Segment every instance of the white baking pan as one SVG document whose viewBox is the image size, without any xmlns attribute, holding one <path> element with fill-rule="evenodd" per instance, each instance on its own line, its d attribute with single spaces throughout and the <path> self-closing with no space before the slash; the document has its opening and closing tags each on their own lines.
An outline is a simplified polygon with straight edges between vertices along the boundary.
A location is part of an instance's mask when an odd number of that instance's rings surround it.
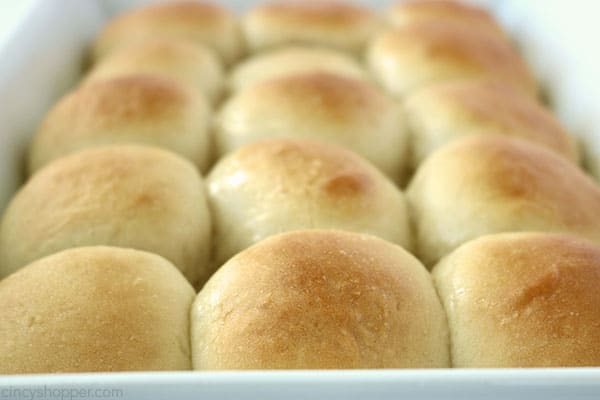
<svg viewBox="0 0 600 400">
<path fill-rule="evenodd" d="M 490 399 L 600 399 L 600 368 L 571 369 L 435 370 L 306 371 L 130 373 L 107 374 L 0 376 L 0 399 L 73 399 L 77 398 L 132 399 L 142 398 L 205 399 L 374 399 L 378 398 L 411 399 L 473 398 Z M 76 83 L 84 66 L 86 50 L 94 35 L 110 16 L 124 9 L 147 1 L 141 0 L 33 0 L 26 10 L 0 41 L 0 210 L 4 209 L 8 200 L 22 181 L 22 162 L 28 140 L 46 111 L 55 100 Z M 587 0 L 479 0 L 488 6 L 514 35 L 541 82 L 547 89 L 556 112 L 570 130 L 581 138 L 589 169 L 596 177 L 600 176 L 600 143 L 600 53 L 596 43 L 600 33 L 600 25 L 596 21 L 600 11 L 600 2 Z M 239 11 L 252 5 L 253 1 L 231 0 L 224 3 Z M 385 6 L 386 1 L 362 1 L 377 7 Z"/>
</svg>

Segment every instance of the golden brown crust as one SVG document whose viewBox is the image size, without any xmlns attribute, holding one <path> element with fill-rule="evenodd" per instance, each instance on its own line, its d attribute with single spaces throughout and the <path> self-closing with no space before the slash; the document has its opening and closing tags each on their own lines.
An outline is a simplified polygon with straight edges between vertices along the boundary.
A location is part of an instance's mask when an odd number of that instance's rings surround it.
<svg viewBox="0 0 600 400">
<path fill-rule="evenodd" d="M 81 151 L 54 161 L 34 175 L 14 197 L 5 212 L 0 229 L 0 274 L 4 276 L 39 258 L 66 248 L 89 245 L 107 245 L 135 248 L 156 253 L 170 260 L 193 282 L 206 276 L 210 245 L 210 220 L 202 179 L 192 164 L 172 153 L 155 148 L 140 146 L 109 146 L 101 148 Z"/>
<path fill-rule="evenodd" d="M 259 83 L 239 92 L 224 105 L 217 119 L 216 138 L 218 153 L 223 155 L 246 144 L 261 140 L 279 137 L 312 138 L 337 144 L 355 151 L 370 161 L 395 181 L 400 181 L 404 173 L 406 138 L 402 123 L 401 106 L 366 82 L 327 73 L 313 73 L 278 78 Z"/>
<path fill-rule="evenodd" d="M 248 13 L 244 19 L 243 26 L 247 42 L 251 50 L 255 51 L 279 45 L 295 43 L 324 45 L 352 52 L 358 56 L 369 39 L 380 27 L 381 22 L 376 14 L 368 8 L 347 2 L 332 0 L 310 0 L 306 1 L 288 0 L 280 0 L 270 2 L 257 6 Z"/>
<path fill-rule="evenodd" d="M 254 243 L 276 233 L 298 229 L 318 228 L 329 229 L 341 229 L 372 234 L 411 249 L 411 240 L 405 201 L 401 192 L 382 173 L 355 154 L 342 148 L 316 141 L 292 139 L 272 139 L 245 146 L 220 161 L 206 178 L 214 223 L 216 261 L 219 266 L 232 256 Z"/>
<path fill-rule="evenodd" d="M 174 80 L 191 89 L 198 90 L 214 103 L 220 99 L 224 84 L 224 72 L 220 60 L 210 48 L 182 41 L 159 39 L 151 39 L 125 46 L 116 50 L 95 66 L 85 78 L 85 82 L 104 80 L 132 75 L 153 75 Z"/>
<path fill-rule="evenodd" d="M 229 83 L 230 92 L 235 92 L 255 84 L 268 80 L 292 75 L 312 73 L 328 73 L 361 80 L 369 82 L 370 78 L 359 62 L 342 52 L 327 48 L 308 46 L 292 45 L 273 50 L 262 52 L 237 65 L 230 74 Z"/>
<path fill-rule="evenodd" d="M 434 21 L 408 25 L 404 27 L 385 32 L 375 38 L 369 49 L 368 60 L 375 77 L 391 92 L 401 97 L 425 85 L 454 79 L 473 78 L 483 78 L 500 81 L 532 96 L 537 95 L 537 86 L 526 64 L 517 52 L 505 41 L 496 36 L 483 31 L 478 31 L 458 23 Z"/>
<path fill-rule="evenodd" d="M 491 134 L 505 135 L 526 140 L 552 150 L 575 162 L 579 161 L 575 142 L 556 117 L 536 101 L 509 87 L 498 82 L 471 80 L 465 80 L 432 85 L 417 91 L 405 100 L 405 113 L 412 141 L 413 165 L 417 165 L 438 148 L 452 141 L 468 135 Z"/>
<path fill-rule="evenodd" d="M 570 162 L 548 150 L 524 141 L 501 136 L 474 136 L 462 139 L 435 152 L 421 165 L 408 189 L 407 194 L 416 230 L 415 234 L 420 258 L 429 266 L 464 242 L 486 234 L 515 231 L 545 231 L 570 233 L 600 243 L 600 190 L 597 184 Z"/>
<path fill-rule="evenodd" d="M 255 8 L 252 12 L 261 16 L 266 22 L 281 24 L 281 26 L 287 26 L 290 24 L 296 24 L 301 25 L 309 22 L 318 26 L 346 27 L 361 22 L 364 17 L 371 14 L 367 9 L 354 4 L 339 2 L 318 0 L 320 1 L 275 1 L 267 3 Z"/>
<path fill-rule="evenodd" d="M 458 367 L 540 367 L 600 366 L 600 340 L 598 333 L 600 326 L 600 248 L 589 242 L 567 235 L 536 233 L 512 233 L 486 236 L 465 244 L 443 260 L 434 270 L 434 277 L 449 317 L 453 348 L 453 366 Z"/>
<path fill-rule="evenodd" d="M 260 171 L 269 171 L 269 180 L 273 181 L 276 176 L 280 176 L 281 190 L 287 193 L 297 192 L 298 196 L 303 196 L 313 189 L 318 191 L 317 195 L 324 195 L 329 198 L 335 199 L 339 196 L 343 199 L 353 195 L 358 196 L 370 195 L 374 190 L 379 177 L 386 179 L 357 155 L 341 148 L 316 141 L 281 138 L 259 142 L 244 147 L 230 156 L 229 161 L 236 169 L 249 174 Z"/>
<path fill-rule="evenodd" d="M 467 25 L 472 28 L 489 32 L 503 39 L 508 40 L 506 34 L 491 14 L 483 8 L 474 5 L 452 0 L 410 0 L 396 3 L 389 8 L 387 12 L 388 18 L 393 25 L 398 27 L 432 21 L 443 22 L 450 21 Z"/>
<path fill-rule="evenodd" d="M 167 83 L 167 80 L 148 76 L 136 75 L 108 81 L 103 83 L 98 83 L 89 88 L 83 87 L 72 96 L 66 100 L 71 107 L 77 107 L 96 108 L 99 115 L 105 115 L 109 118 L 115 118 L 119 122 L 126 121 L 135 116 L 140 115 L 145 118 L 160 118 L 179 109 L 189 100 L 190 94 L 176 85 Z M 115 101 L 114 92 L 118 91 L 124 101 Z M 75 109 L 73 113 L 81 110 Z"/>
<path fill-rule="evenodd" d="M 119 16 L 107 24 L 97 38 L 94 49 L 94 59 L 98 61 L 116 49 L 129 44 L 147 39 L 166 38 L 184 40 L 209 46 L 219 54 L 228 65 L 241 56 L 242 50 L 241 36 L 238 30 L 237 23 L 234 15 L 223 7 L 215 3 L 204 1 L 175 1 L 150 5 L 134 9 Z"/>
<path fill-rule="evenodd" d="M 80 149 L 111 144 L 144 144 L 167 148 L 191 160 L 203 170 L 207 169 L 211 158 L 209 128 L 211 115 L 209 106 L 200 93 L 163 78 L 144 75 L 135 75 L 103 81 L 93 82 L 79 87 L 61 99 L 47 114 L 31 144 L 29 158 L 29 168 L 31 173 L 54 159 Z"/>
<path fill-rule="evenodd" d="M 360 368 L 442 367 L 448 364 L 445 318 L 429 276 L 421 264 L 401 248 L 374 237 L 336 231 L 297 231 L 276 236 L 261 242 L 233 258 L 215 274 L 199 294 L 192 308 L 192 348 L 194 369 Z"/>
<path fill-rule="evenodd" d="M 37 261 L 0 282 L 0 365 L 0 374 L 116 371 L 190 370 L 189 309 L 195 294 L 193 288 L 169 262 L 153 254 L 133 250 L 104 247 L 89 247 L 68 250 Z"/>
<path fill-rule="evenodd" d="M 375 88 L 363 82 L 327 73 L 314 73 L 295 76 L 291 76 L 265 82 L 258 86 L 254 87 L 251 93 L 255 96 L 261 98 L 283 98 L 287 96 L 290 98 L 289 103 L 293 102 L 298 114 L 304 114 L 298 118 L 309 117 L 314 111 L 314 105 L 308 104 L 301 108 L 303 101 L 311 99 L 318 103 L 319 108 L 329 121 L 336 123 L 342 123 L 346 121 L 356 119 L 356 110 L 362 110 L 366 113 L 374 113 L 383 107 L 387 106 L 385 97 L 378 92 Z"/>
</svg>

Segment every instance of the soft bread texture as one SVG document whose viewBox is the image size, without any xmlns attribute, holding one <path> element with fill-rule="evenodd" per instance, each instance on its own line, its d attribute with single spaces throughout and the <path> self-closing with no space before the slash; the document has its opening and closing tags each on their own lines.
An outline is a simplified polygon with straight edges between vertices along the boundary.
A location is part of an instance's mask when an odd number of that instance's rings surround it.
<svg viewBox="0 0 600 400">
<path fill-rule="evenodd" d="M 371 81 L 366 72 L 356 60 L 342 52 L 331 49 L 318 47 L 292 45 L 261 53 L 256 55 L 237 65 L 230 75 L 228 87 L 230 92 L 236 92 L 247 87 L 266 80 L 293 75 L 311 73 L 329 73 L 362 80 Z"/>
<path fill-rule="evenodd" d="M 93 70 L 86 76 L 85 82 L 104 80 L 132 75 L 154 75 L 175 80 L 181 84 L 198 90 L 210 100 L 213 104 L 220 100 L 223 92 L 225 79 L 223 67 L 219 58 L 210 48 L 182 41 L 155 39 L 132 44 L 117 50 L 97 64 Z"/>
<path fill-rule="evenodd" d="M 214 274 L 196 298 L 191 313 L 193 367 L 197 370 L 244 369 L 396 368 L 447 367 L 449 363 L 447 322 L 430 276 L 420 262 L 400 247 L 372 236 L 338 231 L 297 231 L 271 237 L 238 254 Z"/>
<path fill-rule="evenodd" d="M 153 254 L 134 250 L 105 247 L 83 247 L 58 253 L 33 263 L 0 282 L 0 374 L 136 371 L 191 370 L 189 326 L 189 310 L 195 295 L 193 288 L 167 260 Z"/>
<path fill-rule="evenodd" d="M 502 39 L 509 40 L 506 34 L 491 14 L 483 8 L 465 2 L 449 0 L 409 0 L 398 2 L 389 7 L 386 14 L 388 19 L 393 26 L 399 27 L 426 22 L 441 22 L 450 21 L 466 25 L 473 29 L 481 30 L 493 34 Z"/>
<path fill-rule="evenodd" d="M 369 46 L 367 60 L 374 77 L 392 94 L 402 97 L 424 85 L 451 80 L 482 78 L 499 81 L 512 86 L 531 96 L 537 96 L 537 86 L 525 62 L 509 43 L 488 32 L 474 29 L 470 26 L 450 21 L 430 21 L 394 29 L 378 35 Z"/>
<path fill-rule="evenodd" d="M 562 126 L 559 120 L 548 110 L 531 98 L 501 83 L 470 80 L 433 85 L 417 91 L 406 99 L 405 106 L 406 123 L 409 128 L 413 168 L 420 164 L 430 153 L 450 142 L 468 135 L 504 135 L 529 141 L 554 151 L 577 163 L 579 158 L 576 144 L 573 138 Z"/>
<path fill-rule="evenodd" d="M 242 27 L 247 45 L 251 53 L 282 45 L 298 43 L 324 46 L 346 51 L 356 56 L 360 56 L 369 40 L 382 26 L 382 20 L 373 10 L 353 3 L 334 0 L 275 0 L 260 5 L 252 9 L 242 20 Z"/>
<path fill-rule="evenodd" d="M 202 178 L 192 164 L 172 153 L 155 148 L 139 146 L 110 146 L 102 148 L 81 151 L 57 160 L 35 174 L 18 192 L 7 207 L 0 226 L 0 276 L 4 276 L 41 257 L 72 247 L 95 245 L 105 245 L 134 248 L 159 254 L 175 264 L 192 283 L 207 277 L 211 243 L 211 222 Z"/>
<path fill-rule="evenodd" d="M 140 144 L 165 148 L 181 155 L 193 162 L 203 171 L 207 170 L 211 161 L 212 141 L 210 129 L 212 116 L 209 104 L 200 93 L 170 80 L 151 76 L 130 76 L 91 83 L 79 87 L 58 101 L 47 114 L 31 143 L 28 163 L 31 174 L 52 160 L 81 149 L 117 144 Z"/>
<path fill-rule="evenodd" d="M 565 158 L 541 147 L 521 140 L 500 136 L 481 135 L 464 138 L 433 153 L 420 167 L 408 188 L 407 195 L 411 217 L 414 221 L 417 250 L 420 259 L 427 265 L 431 265 L 463 243 L 486 234 L 516 231 L 542 231 L 571 233 L 600 244 L 600 189 L 595 182 Z"/>
<path fill-rule="evenodd" d="M 192 43 L 210 46 L 222 59 L 228 65 L 239 59 L 244 52 L 242 36 L 235 16 L 229 11 L 215 2 L 199 1 L 172 1 L 159 4 L 153 4 L 131 10 L 110 21 L 98 35 L 93 50 L 93 57 L 95 61 L 99 61 L 117 49 L 133 43 L 151 39 L 163 39 L 184 40 Z"/>
<path fill-rule="evenodd" d="M 453 366 L 461 368 L 486 367 L 569 367 L 600 366 L 600 248 L 584 240 L 566 235 L 535 233 L 513 233 L 487 236 L 467 243 L 442 260 L 433 272 L 436 284 L 448 314 L 451 335 Z"/>
<path fill-rule="evenodd" d="M 218 152 L 221 156 L 244 145 L 261 140 L 280 137 L 308 138 L 320 140 L 340 145 L 356 152 L 371 162 L 395 181 L 401 181 L 405 170 L 407 146 L 407 135 L 405 131 L 401 105 L 390 98 L 376 88 L 366 82 L 326 73 L 296 75 L 265 81 L 242 90 L 228 100 L 220 111 L 216 121 L 215 138 Z"/>
<path fill-rule="evenodd" d="M 328 229 L 340 229 L 372 234 L 411 249 L 411 241 L 407 211 L 403 193 L 377 169 L 355 154 L 340 147 L 315 141 L 284 139 L 274 139 L 248 145 L 220 161 L 211 172 L 207 179 L 209 201 L 213 217 L 216 264 L 220 265 L 232 256 L 256 242 L 277 233 L 299 229 L 321 228 Z"/>
</svg>

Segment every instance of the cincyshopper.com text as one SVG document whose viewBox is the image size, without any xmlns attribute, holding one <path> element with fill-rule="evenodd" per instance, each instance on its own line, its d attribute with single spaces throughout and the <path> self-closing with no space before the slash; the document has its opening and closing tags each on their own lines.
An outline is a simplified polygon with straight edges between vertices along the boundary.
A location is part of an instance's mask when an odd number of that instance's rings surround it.
<svg viewBox="0 0 600 400">
<path fill-rule="evenodd" d="M 100 387 L 52 387 L 44 385 L 45 386 L 23 387 L 12 386 L 0 388 L 0 400 L 62 400 L 85 399 L 93 400 L 94 399 L 103 399 L 107 400 L 114 399 L 123 399 L 123 389 Z"/>
</svg>

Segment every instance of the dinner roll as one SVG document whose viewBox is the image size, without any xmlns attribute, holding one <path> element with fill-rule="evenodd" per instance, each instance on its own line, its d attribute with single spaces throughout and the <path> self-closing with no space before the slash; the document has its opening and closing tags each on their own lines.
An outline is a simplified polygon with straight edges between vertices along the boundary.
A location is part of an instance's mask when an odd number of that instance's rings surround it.
<svg viewBox="0 0 600 400">
<path fill-rule="evenodd" d="M 430 265 L 463 243 L 486 234 L 516 231 L 534 231 L 567 232 L 586 238 L 600 244 L 600 189 L 595 182 L 565 158 L 541 147 L 521 140 L 500 136 L 479 135 L 462 139 L 435 152 L 420 166 L 409 186 L 407 193 L 411 215 L 416 229 L 415 233 L 419 257 L 426 265 Z"/>
<path fill-rule="evenodd" d="M 475 29 L 471 26 L 449 21 L 430 21 L 398 28 L 382 33 L 374 39 L 369 47 L 367 59 L 375 78 L 392 94 L 402 97 L 425 85 L 455 79 L 470 78 L 484 78 L 498 81 L 510 85 L 527 94 L 533 96 L 537 94 L 536 84 L 525 62 L 509 43 L 485 31 Z"/>
<path fill-rule="evenodd" d="M 31 174 L 52 160 L 77 150 L 94 147 L 116 144 L 141 144 L 162 147 L 173 151 L 187 158 L 198 166 L 203 171 L 207 170 L 211 160 L 211 139 L 210 135 L 211 113 L 209 105 L 200 93 L 170 80 L 151 76 L 129 76 L 105 81 L 100 81 L 81 86 L 65 96 L 49 111 L 34 137 L 30 146 L 29 159 L 29 170 Z"/>
<path fill-rule="evenodd" d="M 387 17 L 393 26 L 399 27 L 426 22 L 441 22 L 450 21 L 468 26 L 474 29 L 486 31 L 508 41 L 507 35 L 488 11 L 481 7 L 461 1 L 447 0 L 403 0 L 392 5 L 387 11 Z"/>
<path fill-rule="evenodd" d="M 191 311 L 193 369 L 200 370 L 245 369 L 404 368 L 445 367 L 449 365 L 447 322 L 430 276 L 420 262 L 400 247 L 373 236 L 337 231 L 312 231 L 308 230 L 281 234 L 262 241 L 234 257 L 217 271 L 197 296 Z"/>
<path fill-rule="evenodd" d="M 229 81 L 229 91 L 235 92 L 265 80 L 293 75 L 319 72 L 329 73 L 362 80 L 370 80 L 366 72 L 356 60 L 341 52 L 332 49 L 308 46 L 289 46 L 258 54 L 241 63 L 232 71 Z"/>
<path fill-rule="evenodd" d="M 382 22 L 376 12 L 368 8 L 349 2 L 334 0 L 276 0 L 261 4 L 251 10 L 242 20 L 242 27 L 249 51 L 255 52 L 276 46 L 295 43 L 309 44 L 335 48 L 340 50 L 347 51 L 356 56 L 360 56 L 368 41 L 382 26 Z"/>
<path fill-rule="evenodd" d="M 230 152 L 246 144 L 269 138 L 282 137 L 313 138 L 337 144 L 352 150 L 366 158 L 396 182 L 402 179 L 406 162 L 407 136 L 403 125 L 402 106 L 368 83 L 334 74 L 316 73 L 289 76 L 266 81 L 249 87 L 239 92 L 225 103 L 217 118 L 215 139 L 219 155 Z"/>
<path fill-rule="evenodd" d="M 451 335 L 453 366 L 465 368 L 482 367 L 569 367 L 600 366 L 600 252 L 600 248 L 587 241 L 566 235 L 537 233 L 511 233 L 491 235 L 466 243 L 446 258 L 434 269 L 435 280 L 448 315 Z"/>
<path fill-rule="evenodd" d="M 216 262 L 219 266 L 232 256 L 267 236 L 286 231 L 310 228 L 340 229 L 373 234 L 410 249 L 410 232 L 404 196 L 381 172 L 357 155 L 340 147 L 315 141 L 284 139 L 274 139 L 248 145 L 220 161 L 211 172 L 207 179 L 209 199 L 214 225 Z"/>
<path fill-rule="evenodd" d="M 405 115 L 412 146 L 412 163 L 414 168 L 421 163 L 430 153 L 447 143 L 467 135 L 484 134 L 493 134 L 504 135 L 522 139 L 538 144 L 556 152 L 575 162 L 579 159 L 574 139 L 569 135 L 555 116 L 533 99 L 501 83 L 466 80 L 432 85 L 416 92 L 407 98 L 405 104 Z"/>
<path fill-rule="evenodd" d="M 226 64 L 230 64 L 239 59 L 243 52 L 243 45 L 241 33 L 234 15 L 216 2 L 200 1 L 172 1 L 155 4 L 151 4 L 128 11 L 109 22 L 99 34 L 94 45 L 93 56 L 96 61 L 100 60 L 118 48 L 143 40 L 161 38 L 166 39 L 185 40 L 196 44 L 207 45 L 218 53 Z"/>
<path fill-rule="evenodd" d="M 161 257 L 140 251 L 107 247 L 84 247 L 64 251 L 34 262 L 0 282 L 0 374 L 180 370 L 190 370 L 189 309 L 195 295 L 193 288 L 170 263 Z"/>
<path fill-rule="evenodd" d="M 91 245 L 105 245 L 134 248 L 159 254 L 175 264 L 192 283 L 207 275 L 207 263 L 209 258 L 211 223 L 202 179 L 192 164 L 172 153 L 155 148 L 139 146 L 110 146 L 102 148 L 86 150 L 58 159 L 34 175 L 18 192 L 7 207 L 0 226 L 0 276 L 5 276 L 37 259 L 67 248 Z"/>
<path fill-rule="evenodd" d="M 212 103 L 216 103 L 221 97 L 224 86 L 224 73 L 221 62 L 217 56 L 210 48 L 181 41 L 156 39 L 133 44 L 117 50 L 96 65 L 86 78 L 86 82 L 140 74 L 147 75 L 155 75 L 176 80 L 182 84 L 198 90 L 208 98 Z"/>
</svg>

